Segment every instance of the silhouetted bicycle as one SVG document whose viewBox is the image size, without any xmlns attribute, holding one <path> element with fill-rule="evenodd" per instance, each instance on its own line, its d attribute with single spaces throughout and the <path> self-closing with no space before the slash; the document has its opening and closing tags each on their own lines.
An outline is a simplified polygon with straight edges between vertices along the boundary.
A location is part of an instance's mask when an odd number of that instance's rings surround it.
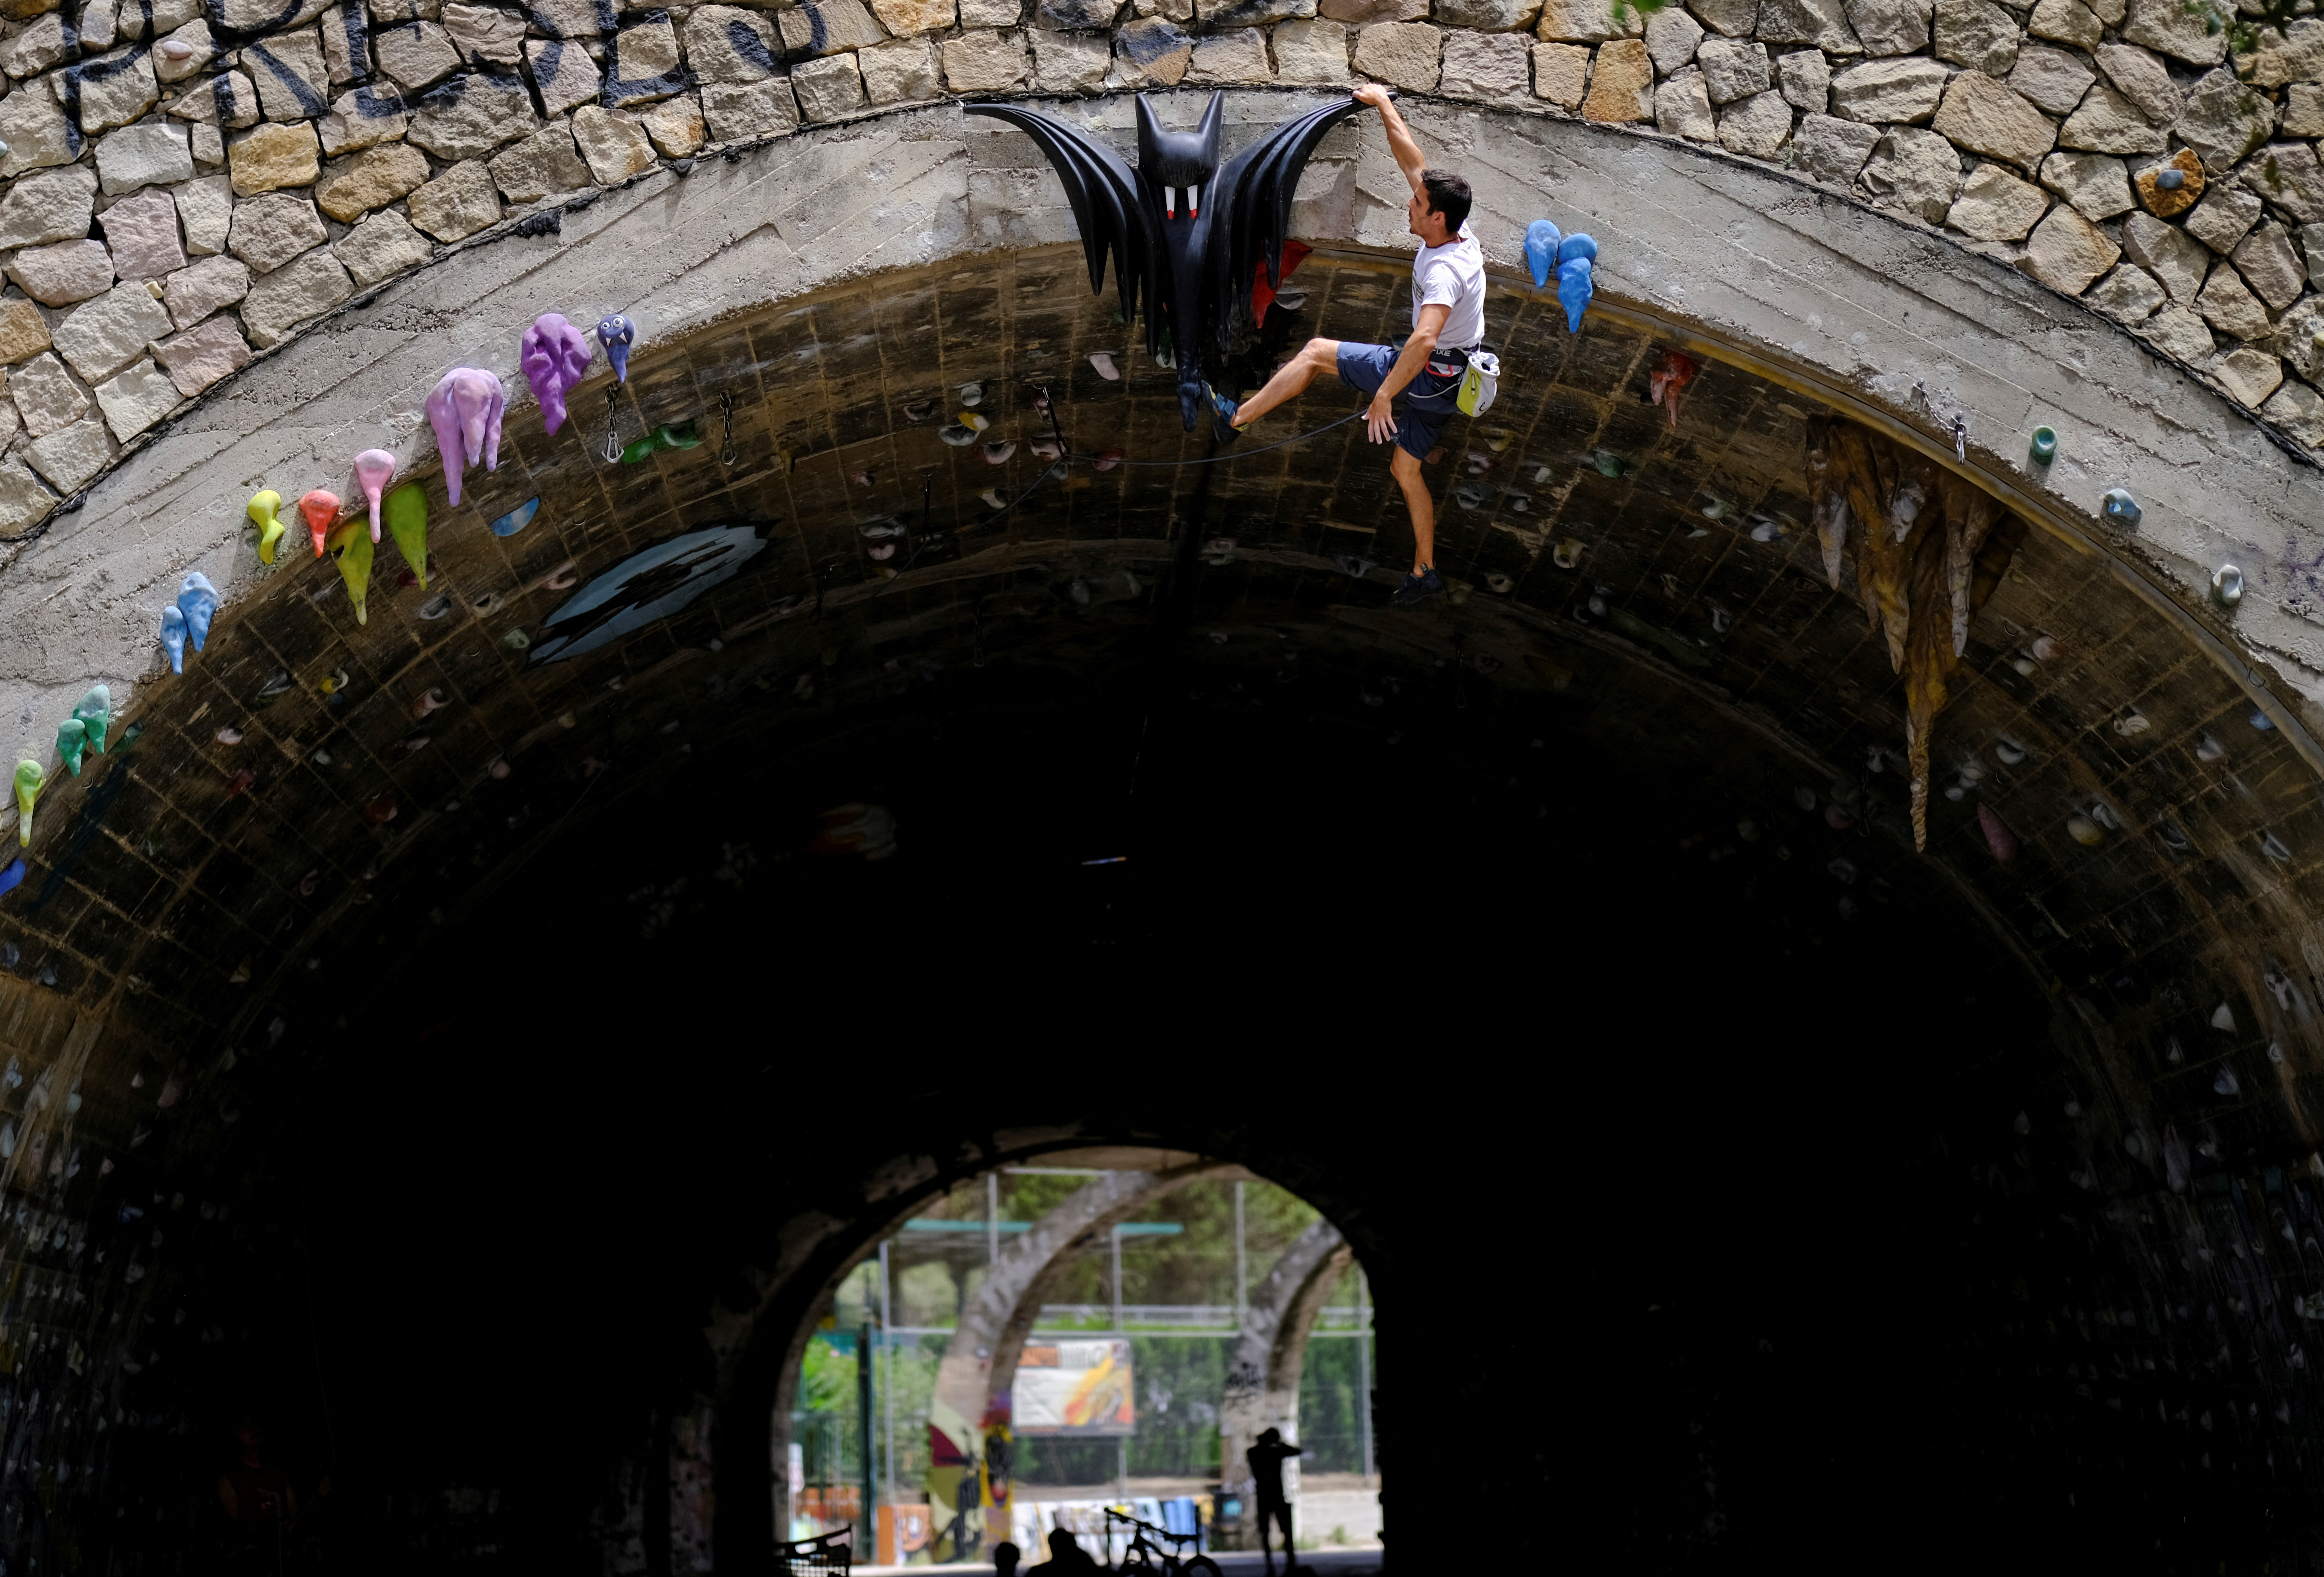
<svg viewBox="0 0 2324 1577">
<path fill-rule="evenodd" d="M 1199 1549 L 1200 1533 L 1176 1534 L 1108 1507 L 1106 1510 L 1106 1538 L 1110 1548 L 1115 1523 L 1126 1524 L 1131 1535 L 1120 1563 L 1113 1569 L 1118 1574 L 1144 1573 L 1150 1577 L 1189 1577 L 1199 1572 L 1212 1577 L 1222 1577 L 1219 1565 Z M 1166 1552 L 1154 1539 L 1168 1541 L 1174 1547 Z M 1185 1552 L 1188 1544 L 1197 1547 L 1190 1558 Z"/>
</svg>

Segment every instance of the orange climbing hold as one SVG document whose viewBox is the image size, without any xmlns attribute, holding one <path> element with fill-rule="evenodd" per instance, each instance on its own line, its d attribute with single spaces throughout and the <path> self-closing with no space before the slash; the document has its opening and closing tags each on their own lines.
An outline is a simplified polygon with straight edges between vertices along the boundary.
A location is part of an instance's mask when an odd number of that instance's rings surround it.
<svg viewBox="0 0 2324 1577">
<path fill-rule="evenodd" d="M 318 489 L 302 495 L 298 506 L 309 529 L 318 558 L 323 558 L 326 550 L 325 538 L 337 519 L 340 505 L 338 496 L 326 490 Z"/>
</svg>

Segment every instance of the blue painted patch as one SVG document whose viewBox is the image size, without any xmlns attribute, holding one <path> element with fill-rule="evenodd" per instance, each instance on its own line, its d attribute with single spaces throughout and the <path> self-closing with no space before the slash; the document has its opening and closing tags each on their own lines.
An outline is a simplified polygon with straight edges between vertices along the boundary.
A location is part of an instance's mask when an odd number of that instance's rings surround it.
<svg viewBox="0 0 2324 1577">
<path fill-rule="evenodd" d="M 494 535 L 504 538 L 512 536 L 521 530 L 534 517 L 540 508 L 540 500 L 537 496 L 491 522 L 490 529 Z"/>
<path fill-rule="evenodd" d="M 676 613 L 740 570 L 745 562 L 767 546 L 752 526 L 711 527 L 681 535 L 634 555 L 592 580 L 544 622 L 539 641 L 532 646 L 530 661 L 536 664 L 579 655 L 646 624 Z"/>
</svg>

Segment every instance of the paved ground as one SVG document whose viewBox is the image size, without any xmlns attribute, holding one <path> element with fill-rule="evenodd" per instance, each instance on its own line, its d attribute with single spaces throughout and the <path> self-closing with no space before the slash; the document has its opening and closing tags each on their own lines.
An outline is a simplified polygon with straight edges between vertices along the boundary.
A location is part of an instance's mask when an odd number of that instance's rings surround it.
<svg viewBox="0 0 2324 1577">
<path fill-rule="evenodd" d="M 1376 1548 L 1304 1552 L 1301 1558 L 1302 1569 L 1325 1577 L 1361 1577 L 1382 1571 L 1382 1550 Z M 862 1577 L 899 1577 L 908 1572 L 923 1577 L 937 1570 L 954 1577 L 993 1577 L 994 1566 L 986 1563 L 951 1565 L 940 1568 L 923 1566 L 860 1566 L 853 1569 Z M 1226 1577 L 1256 1577 L 1266 1570 L 1262 1556 L 1255 1552 L 1226 1552 L 1213 1555 Z M 1025 1568 L 1025 1572 L 1038 1572 L 1039 1567 Z"/>
</svg>

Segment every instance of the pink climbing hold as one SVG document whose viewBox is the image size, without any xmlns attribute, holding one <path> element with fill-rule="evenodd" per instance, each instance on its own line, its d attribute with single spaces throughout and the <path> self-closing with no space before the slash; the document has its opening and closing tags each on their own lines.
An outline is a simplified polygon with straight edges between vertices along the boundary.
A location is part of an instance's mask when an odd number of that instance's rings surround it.
<svg viewBox="0 0 2324 1577">
<path fill-rule="evenodd" d="M 496 374 L 475 368 L 456 368 L 447 374 L 427 398 L 425 407 L 438 444 L 447 484 L 448 503 L 456 506 L 460 503 L 461 479 L 466 467 L 482 459 L 487 471 L 496 471 L 498 447 L 506 394 Z"/>
<path fill-rule="evenodd" d="M 542 314 L 524 334 L 521 342 L 521 365 L 543 414 L 545 434 L 553 435 L 567 417 L 566 397 L 586 376 L 593 355 L 586 336 L 559 313 Z"/>
<path fill-rule="evenodd" d="M 2018 844 L 2013 834 L 1997 813 L 1988 805 L 1980 803 L 1978 807 L 1978 819 L 1989 850 L 1997 862 L 2007 863 L 2015 860 L 2018 852 Z"/>
<path fill-rule="evenodd" d="M 375 544 L 381 540 L 381 508 L 383 491 L 394 475 L 397 466 L 395 456 L 387 451 L 374 448 L 361 452 L 354 459 L 354 471 L 361 489 L 368 501 L 372 540 Z M 318 541 L 318 557 L 323 551 Z"/>
</svg>

